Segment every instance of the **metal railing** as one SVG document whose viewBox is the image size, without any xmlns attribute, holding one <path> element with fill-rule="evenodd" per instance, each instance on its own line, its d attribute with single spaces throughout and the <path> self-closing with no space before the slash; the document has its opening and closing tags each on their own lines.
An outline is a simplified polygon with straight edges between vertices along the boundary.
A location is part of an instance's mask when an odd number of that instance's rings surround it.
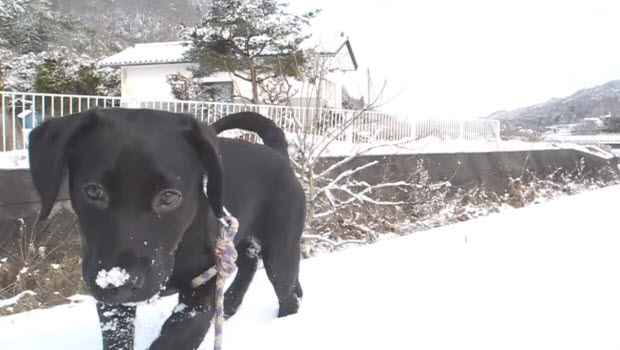
<svg viewBox="0 0 620 350">
<path fill-rule="evenodd" d="M 417 139 L 421 139 L 429 137 L 438 139 L 443 141 L 452 140 L 475 141 L 483 140 L 486 141 L 498 141 L 500 138 L 500 122 L 497 120 L 477 119 L 469 120 L 445 120 L 430 119 L 426 120 L 417 120 L 412 122 L 412 136 Z"/>
<path fill-rule="evenodd" d="M 164 100 L 135 100 L 116 97 L 31 93 L 0 92 L 0 152 L 27 148 L 28 133 L 35 127 L 47 119 L 81 112 L 94 107 L 110 108 L 114 107 L 137 108 L 145 108 L 192 114 L 201 121 L 211 123 L 228 114 L 245 111 L 254 111 L 271 119 L 287 133 L 317 135 L 340 141 L 355 143 L 370 143 L 380 141 L 396 141 L 404 139 L 434 137 L 443 140 L 453 139 L 470 140 L 499 140 L 499 122 L 494 120 L 443 121 L 437 120 L 419 120 L 412 123 L 383 112 L 336 109 L 323 109 L 274 105 L 259 105 L 194 101 Z"/>
<path fill-rule="evenodd" d="M 32 93 L 0 92 L 0 152 L 23 149 L 27 147 L 28 135 L 32 129 L 47 119 L 81 112 L 90 108 L 99 107 L 107 108 L 121 106 L 121 97 L 87 96 Z"/>
</svg>

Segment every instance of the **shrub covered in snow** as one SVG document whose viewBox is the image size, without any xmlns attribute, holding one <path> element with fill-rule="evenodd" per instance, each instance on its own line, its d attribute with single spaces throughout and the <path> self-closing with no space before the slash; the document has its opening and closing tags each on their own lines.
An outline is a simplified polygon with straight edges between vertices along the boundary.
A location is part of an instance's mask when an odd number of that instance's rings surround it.
<svg viewBox="0 0 620 350">
<path fill-rule="evenodd" d="M 118 48 L 110 44 L 104 34 L 94 31 L 86 22 L 53 9 L 51 1 L 46 0 L 0 0 L 0 86 L 2 90 L 25 92 L 53 92 L 79 94 L 93 94 L 118 95 L 120 77 L 119 70 L 103 69 L 96 66 L 96 62 L 104 56 L 112 53 Z"/>
<path fill-rule="evenodd" d="M 372 186 L 361 183 L 351 178 L 352 173 L 344 176 L 345 180 L 339 181 L 340 187 L 335 191 L 323 191 L 319 199 L 314 202 L 316 214 L 309 224 L 302 249 L 306 257 L 356 244 L 366 244 L 397 235 L 401 235 L 468 220 L 511 208 L 517 208 L 546 201 L 564 195 L 570 195 L 611 185 L 620 183 L 617 173 L 609 165 L 586 173 L 583 157 L 581 162 L 576 163 L 572 169 L 558 169 L 550 175 L 543 177 L 526 170 L 520 178 L 506 178 L 506 193 L 499 193 L 477 186 L 469 189 L 455 188 L 448 182 L 433 182 L 429 180 L 428 172 L 420 160 L 416 170 L 407 181 L 396 183 L 386 181 L 382 184 Z M 317 188 L 328 185 L 317 183 Z M 369 195 L 373 198 L 362 198 Z M 343 173 L 333 175 L 338 177 Z"/>
<path fill-rule="evenodd" d="M 79 55 L 67 49 L 61 48 L 50 52 L 30 53 L 18 56 L 11 51 L 0 49 L 0 69 L 4 90 L 22 92 L 65 93 L 72 94 L 118 96 L 120 92 L 120 74 L 119 69 L 98 67 L 95 59 L 85 55 Z"/>
</svg>

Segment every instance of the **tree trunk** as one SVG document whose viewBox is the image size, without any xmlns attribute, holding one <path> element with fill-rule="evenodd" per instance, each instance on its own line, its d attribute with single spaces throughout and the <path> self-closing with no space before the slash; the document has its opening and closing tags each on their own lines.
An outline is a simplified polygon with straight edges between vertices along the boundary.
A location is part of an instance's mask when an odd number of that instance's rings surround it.
<svg viewBox="0 0 620 350">
<path fill-rule="evenodd" d="M 249 68 L 250 72 L 252 89 L 252 103 L 255 104 L 259 104 L 258 88 L 257 73 L 254 65 L 251 59 L 248 59 Z"/>
</svg>

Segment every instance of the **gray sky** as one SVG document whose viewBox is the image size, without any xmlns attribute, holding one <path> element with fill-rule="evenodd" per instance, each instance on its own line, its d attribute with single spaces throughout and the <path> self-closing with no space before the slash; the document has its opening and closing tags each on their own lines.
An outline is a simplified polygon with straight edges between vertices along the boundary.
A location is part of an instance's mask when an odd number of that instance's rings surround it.
<svg viewBox="0 0 620 350">
<path fill-rule="evenodd" d="M 378 90 L 384 79 L 388 82 L 387 98 L 403 91 L 382 109 L 416 118 L 434 117 L 465 118 L 485 116 L 497 110 L 521 107 L 546 101 L 553 97 L 564 97 L 580 89 L 594 86 L 620 78 L 620 1 L 594 0 L 585 1 L 525 0 L 514 1 L 456 0 L 408 1 L 384 0 L 290 0 L 292 13 L 300 9 L 322 8 L 323 12 L 313 24 L 313 32 L 326 37 L 333 36 L 339 29 L 350 37 L 361 70 L 348 76 L 347 85 L 350 91 L 356 94 L 366 94 L 366 68 L 370 68 L 374 84 Z"/>
</svg>

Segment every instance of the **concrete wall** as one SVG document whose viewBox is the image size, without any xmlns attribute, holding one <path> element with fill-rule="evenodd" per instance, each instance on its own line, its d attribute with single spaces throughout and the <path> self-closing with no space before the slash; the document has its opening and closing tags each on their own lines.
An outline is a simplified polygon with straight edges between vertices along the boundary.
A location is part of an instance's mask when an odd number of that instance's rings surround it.
<svg viewBox="0 0 620 350">
<path fill-rule="evenodd" d="M 466 189 L 481 186 L 488 190 L 503 194 L 508 188 L 508 177 L 521 177 L 525 164 L 527 169 L 540 176 L 549 175 L 560 167 L 571 171 L 584 159 L 584 172 L 594 172 L 598 169 L 611 165 L 617 172 L 617 164 L 615 158 L 612 163 L 592 155 L 572 150 L 544 150 L 546 151 L 519 152 L 469 153 L 378 156 L 359 157 L 342 168 L 354 168 L 375 160 L 379 161 L 380 165 L 368 168 L 356 174 L 357 179 L 376 184 L 386 178 L 393 181 L 405 180 L 416 171 L 418 162 L 422 161 L 432 182 L 450 180 L 453 187 Z M 0 258 L 15 247 L 16 241 L 19 237 L 19 219 L 23 217 L 27 230 L 34 227 L 39 209 L 39 199 L 33 187 L 28 169 L 0 171 Z M 75 216 L 71 213 L 66 181 L 65 180 L 51 219 L 37 226 L 36 235 L 44 237 L 54 234 L 61 236 L 77 223 Z M 335 158 L 325 158 L 319 166 L 319 171 L 339 160 Z"/>
<path fill-rule="evenodd" d="M 517 178 L 521 176 L 525 168 L 540 177 L 549 175 L 560 168 L 572 171 L 584 160 L 584 172 L 590 172 L 610 165 L 618 173 L 617 161 L 614 157 L 611 162 L 593 155 L 573 150 L 541 150 L 529 152 L 525 151 L 510 152 L 466 153 L 432 154 L 371 156 L 360 157 L 346 164 L 336 171 L 355 168 L 372 161 L 379 161 L 379 165 L 365 169 L 357 173 L 356 177 L 372 184 L 381 182 L 386 178 L 396 181 L 405 179 L 415 172 L 419 160 L 428 172 L 431 182 L 450 181 L 453 187 L 470 188 L 481 186 L 488 190 L 502 194 L 508 187 L 508 177 Z M 325 169 L 339 159 L 336 158 L 325 158 L 318 169 Z"/>
<path fill-rule="evenodd" d="M 11 253 L 15 252 L 22 243 L 21 239 L 24 234 L 33 237 L 35 242 L 48 242 L 53 239 L 63 239 L 71 230 L 76 223 L 76 216 L 71 212 L 66 179 L 62 186 L 56 204 L 53 209 L 49 219 L 39 223 L 37 219 L 40 206 L 38 196 L 35 192 L 29 170 L 24 169 L 16 170 L 0 170 L 0 257 L 5 257 Z"/>
</svg>

